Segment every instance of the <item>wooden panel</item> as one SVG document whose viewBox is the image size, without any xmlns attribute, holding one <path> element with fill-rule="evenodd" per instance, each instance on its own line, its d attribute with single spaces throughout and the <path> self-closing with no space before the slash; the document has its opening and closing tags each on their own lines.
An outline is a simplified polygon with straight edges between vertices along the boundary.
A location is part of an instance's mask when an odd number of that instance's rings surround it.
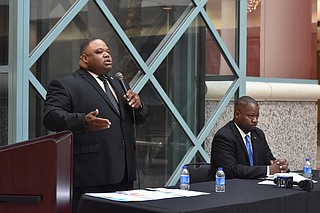
<svg viewBox="0 0 320 213">
<path fill-rule="evenodd" d="M 0 148 L 0 183 L 0 202 L 0 212 L 18 212 L 31 213 L 44 212 L 48 213 L 52 212 L 67 213 L 71 212 L 71 189 L 72 183 L 71 179 L 72 169 L 72 136 L 70 132 L 65 132 L 57 134 L 22 142 L 4 147 Z"/>
</svg>

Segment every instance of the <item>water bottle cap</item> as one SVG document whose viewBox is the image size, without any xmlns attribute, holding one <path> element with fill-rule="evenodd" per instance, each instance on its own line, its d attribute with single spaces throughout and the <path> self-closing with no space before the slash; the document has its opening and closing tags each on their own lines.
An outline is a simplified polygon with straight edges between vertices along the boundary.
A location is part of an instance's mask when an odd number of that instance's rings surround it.
<svg viewBox="0 0 320 213">
<path fill-rule="evenodd" d="M 306 161 L 309 161 L 311 159 L 308 157 L 307 156 Z"/>
<path fill-rule="evenodd" d="M 181 168 L 186 169 L 188 167 L 185 165 Z"/>
<path fill-rule="evenodd" d="M 218 167 L 219 172 L 220 170 L 224 170 L 223 169 L 222 167 Z"/>
</svg>

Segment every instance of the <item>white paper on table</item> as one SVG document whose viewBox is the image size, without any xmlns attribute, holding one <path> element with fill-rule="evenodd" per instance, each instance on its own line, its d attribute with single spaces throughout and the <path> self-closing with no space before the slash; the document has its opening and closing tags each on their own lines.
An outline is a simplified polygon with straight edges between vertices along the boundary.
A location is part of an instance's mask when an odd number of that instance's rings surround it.
<svg viewBox="0 0 320 213">
<path fill-rule="evenodd" d="M 165 193 L 173 194 L 179 196 L 187 197 L 196 196 L 208 194 L 210 193 L 196 191 L 188 190 L 175 189 L 165 188 L 147 188 L 147 190 L 152 190 Z"/>
<path fill-rule="evenodd" d="M 117 201 L 127 202 L 132 201 L 142 201 L 155 200 L 172 198 L 181 197 L 186 197 L 204 195 L 209 193 L 204 192 L 200 192 L 188 190 L 173 189 L 163 188 L 148 188 L 144 189 L 130 190 L 125 191 L 121 191 L 106 193 L 87 193 L 85 194 L 94 197 L 112 200 Z"/>
</svg>

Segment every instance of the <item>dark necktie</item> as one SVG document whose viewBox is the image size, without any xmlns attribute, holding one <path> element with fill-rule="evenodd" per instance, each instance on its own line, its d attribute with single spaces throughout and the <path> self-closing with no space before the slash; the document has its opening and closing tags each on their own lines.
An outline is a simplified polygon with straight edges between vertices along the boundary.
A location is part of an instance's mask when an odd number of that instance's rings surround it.
<svg viewBox="0 0 320 213">
<path fill-rule="evenodd" d="M 117 101 L 112 93 L 112 92 L 109 86 L 107 81 L 107 77 L 104 75 L 99 75 L 98 78 L 103 82 L 105 89 L 105 91 L 113 106 L 119 115 L 120 115 L 119 108 Z"/>
<path fill-rule="evenodd" d="M 245 137 L 246 142 L 246 146 L 249 158 L 250 164 L 250 166 L 253 166 L 253 155 L 250 142 L 250 137 L 251 136 L 247 135 Z"/>
</svg>

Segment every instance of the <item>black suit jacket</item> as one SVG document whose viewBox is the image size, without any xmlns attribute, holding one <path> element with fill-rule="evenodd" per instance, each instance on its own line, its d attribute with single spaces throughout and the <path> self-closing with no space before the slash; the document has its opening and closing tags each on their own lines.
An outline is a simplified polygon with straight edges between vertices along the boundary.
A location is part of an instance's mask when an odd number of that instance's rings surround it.
<svg viewBox="0 0 320 213">
<path fill-rule="evenodd" d="M 256 127 L 251 133 L 251 139 L 253 152 L 254 164 L 255 165 L 251 166 L 250 165 L 248 154 L 243 140 L 240 133 L 232 120 L 224 126 L 219 130 L 218 130 L 214 137 L 212 142 L 211 155 L 211 166 L 209 178 L 213 180 L 218 167 L 222 167 L 226 175 L 226 178 L 246 178 L 251 179 L 253 178 L 266 177 L 267 165 L 270 165 L 270 161 L 275 159 L 269 147 L 264 134 L 262 130 Z"/>
<path fill-rule="evenodd" d="M 138 110 L 133 110 L 126 102 L 123 97 L 124 93 L 119 81 L 109 76 L 110 82 L 116 93 L 118 98 L 121 115 L 117 114 L 110 101 L 103 90 L 94 78 L 86 70 L 80 69 L 63 78 L 54 80 L 50 82 L 47 94 L 44 112 L 44 124 L 49 130 L 54 131 L 71 130 L 73 133 L 73 185 L 76 187 L 86 187 L 120 183 L 126 175 L 127 182 L 136 180 L 135 137 L 135 132 L 134 123 L 139 124 L 145 121 L 147 110 L 145 106 Z M 86 129 L 84 118 L 85 114 L 95 110 L 99 109 L 98 117 L 108 118 L 111 122 L 111 128 L 99 131 L 90 131 Z M 135 120 L 133 115 L 135 113 Z"/>
</svg>

